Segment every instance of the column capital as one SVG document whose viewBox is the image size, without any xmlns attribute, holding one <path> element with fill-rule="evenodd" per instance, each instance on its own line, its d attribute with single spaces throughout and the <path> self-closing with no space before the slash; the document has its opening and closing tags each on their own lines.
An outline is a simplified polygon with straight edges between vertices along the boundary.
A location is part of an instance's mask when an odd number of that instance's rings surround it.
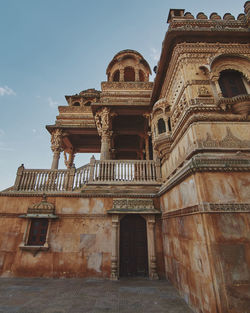
<svg viewBox="0 0 250 313">
<path fill-rule="evenodd" d="M 107 134 L 107 133 L 110 129 L 110 125 L 111 119 L 110 109 L 106 107 L 104 107 L 96 112 L 95 117 L 95 121 L 98 133 L 101 136 Z"/>
</svg>

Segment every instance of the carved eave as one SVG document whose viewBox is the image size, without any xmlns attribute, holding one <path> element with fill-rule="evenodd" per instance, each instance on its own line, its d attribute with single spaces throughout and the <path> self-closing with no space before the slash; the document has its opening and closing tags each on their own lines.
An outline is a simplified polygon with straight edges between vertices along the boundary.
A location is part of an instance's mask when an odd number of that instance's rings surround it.
<svg viewBox="0 0 250 313">
<path fill-rule="evenodd" d="M 164 40 L 163 42 L 161 55 L 158 64 L 151 100 L 151 105 L 153 105 L 159 98 L 166 74 L 172 55 L 174 49 L 176 45 L 183 42 L 192 43 L 200 42 L 215 43 L 236 43 L 249 44 L 249 33 L 246 21 L 244 20 L 231 21 L 221 20 L 202 20 L 188 19 L 183 17 L 181 18 L 173 19 L 170 24 Z"/>
</svg>

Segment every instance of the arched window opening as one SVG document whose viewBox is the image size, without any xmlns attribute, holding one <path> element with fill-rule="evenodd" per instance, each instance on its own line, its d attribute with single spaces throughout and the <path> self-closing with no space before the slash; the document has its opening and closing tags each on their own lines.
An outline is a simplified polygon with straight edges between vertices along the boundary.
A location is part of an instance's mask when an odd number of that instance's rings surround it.
<svg viewBox="0 0 250 313">
<path fill-rule="evenodd" d="M 164 120 L 161 118 L 158 120 L 157 127 L 158 125 L 158 134 L 160 134 L 166 132 L 166 128 Z"/>
<path fill-rule="evenodd" d="M 84 104 L 86 106 L 90 106 L 91 105 L 91 101 L 89 101 Z"/>
<path fill-rule="evenodd" d="M 126 67 L 124 70 L 124 81 L 128 82 L 129 81 L 135 81 L 135 73 L 134 68 L 130 67 Z"/>
<path fill-rule="evenodd" d="M 246 88 L 245 88 L 242 77 L 242 73 L 239 72 L 234 70 L 225 70 L 220 73 L 219 83 L 222 93 L 223 97 L 230 98 L 239 95 L 243 94 L 247 94 Z"/>
<path fill-rule="evenodd" d="M 120 74 L 119 70 L 116 70 L 113 76 L 113 81 L 115 82 L 119 82 L 120 80 Z"/>
<path fill-rule="evenodd" d="M 168 121 L 168 129 L 171 133 L 171 120 L 169 116 Z"/>
<path fill-rule="evenodd" d="M 75 102 L 74 101 L 73 106 L 80 106 L 80 103 L 79 102 Z"/>
<path fill-rule="evenodd" d="M 139 70 L 139 80 L 142 82 L 146 81 L 145 80 L 145 76 L 143 71 L 141 70 Z"/>
</svg>

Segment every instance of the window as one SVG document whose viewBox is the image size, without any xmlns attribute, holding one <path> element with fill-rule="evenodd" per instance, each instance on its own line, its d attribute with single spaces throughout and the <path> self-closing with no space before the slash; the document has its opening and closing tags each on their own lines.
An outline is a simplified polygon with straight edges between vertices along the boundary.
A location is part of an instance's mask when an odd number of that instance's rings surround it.
<svg viewBox="0 0 250 313">
<path fill-rule="evenodd" d="M 116 70 L 113 76 L 113 81 L 115 82 L 119 82 L 120 80 L 120 74 L 119 70 Z"/>
<path fill-rule="evenodd" d="M 86 106 L 90 106 L 91 105 L 91 101 L 89 101 L 84 104 Z"/>
<path fill-rule="evenodd" d="M 158 120 L 157 127 L 158 125 L 158 134 L 160 134 L 166 132 L 166 128 L 164 120 L 161 118 Z"/>
<path fill-rule="evenodd" d="M 124 70 L 124 81 L 135 81 L 135 72 L 133 68 L 131 67 L 126 67 Z"/>
<path fill-rule="evenodd" d="M 28 245 L 33 246 L 42 246 L 44 245 L 46 241 L 46 237 L 48 228 L 48 219 L 43 218 L 39 218 L 37 219 L 32 219 L 30 228 L 28 241 Z"/>
<path fill-rule="evenodd" d="M 73 106 L 80 106 L 80 103 L 79 102 L 75 102 L 74 101 Z"/>
<path fill-rule="evenodd" d="M 242 94 L 247 94 L 247 92 L 243 82 L 242 75 L 240 72 L 232 70 L 225 70 L 220 73 L 219 83 L 222 93 L 223 97 L 229 98 Z"/>
</svg>

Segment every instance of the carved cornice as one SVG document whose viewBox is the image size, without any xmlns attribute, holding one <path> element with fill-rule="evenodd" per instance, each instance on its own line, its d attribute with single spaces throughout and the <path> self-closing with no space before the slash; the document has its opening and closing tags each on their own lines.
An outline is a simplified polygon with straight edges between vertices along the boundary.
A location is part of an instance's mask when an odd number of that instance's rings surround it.
<svg viewBox="0 0 250 313">
<path fill-rule="evenodd" d="M 176 210 L 163 213 L 162 215 L 162 219 L 166 219 L 179 217 L 188 215 L 199 214 L 228 213 L 249 213 L 250 211 L 250 203 L 204 203 L 202 204 L 196 205 Z"/>
<path fill-rule="evenodd" d="M 81 113 L 85 115 L 93 116 L 92 112 L 90 107 L 80 106 L 59 106 L 59 112 L 62 113 L 70 113 L 74 114 L 77 113 Z"/>
<path fill-rule="evenodd" d="M 195 155 L 189 160 L 178 170 L 171 176 L 161 188 L 159 194 L 160 195 L 171 189 L 182 181 L 189 176 L 198 172 L 250 172 L 250 158 L 243 158 L 239 155 L 238 157 L 236 154 L 234 158 L 233 156 L 226 158 L 220 158 L 212 157 L 204 153 L 205 154 L 199 155 Z"/>
<path fill-rule="evenodd" d="M 228 32 L 247 32 L 248 30 L 248 26 L 246 22 L 246 20 L 230 20 L 228 21 L 219 19 L 215 20 L 211 20 L 191 19 L 190 20 L 184 19 L 179 20 L 175 19 L 170 24 L 168 31 L 170 32 L 174 30 L 175 31 L 188 31 L 192 32 L 193 31 L 198 32 L 196 31 L 203 32 L 221 32 L 219 31 Z"/>
</svg>

